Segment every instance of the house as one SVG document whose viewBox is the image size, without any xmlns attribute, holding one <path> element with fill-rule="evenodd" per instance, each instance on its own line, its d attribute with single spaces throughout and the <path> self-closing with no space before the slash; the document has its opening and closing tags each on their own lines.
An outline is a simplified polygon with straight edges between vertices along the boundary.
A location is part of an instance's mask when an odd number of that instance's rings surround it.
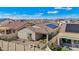
<svg viewBox="0 0 79 59">
<path fill-rule="evenodd" d="M 5 33 L 6 34 L 16 33 L 18 31 L 28 26 L 29 26 L 31 25 L 25 22 L 19 21 L 12 21 L 14 22 L 9 22 L 5 23 L 0 26 L 0 33 L 3 34 Z"/>
<path fill-rule="evenodd" d="M 19 38 L 29 40 L 29 39 L 32 40 L 47 39 L 48 38 L 49 40 L 52 36 L 52 34 L 55 34 L 57 32 L 58 28 L 58 26 L 53 24 L 36 24 L 38 25 L 31 26 L 27 28 L 21 29 L 23 30 L 18 31 L 18 36 Z M 48 37 L 49 34 L 49 39 Z"/>
<path fill-rule="evenodd" d="M 61 31 L 58 36 L 58 45 L 61 46 L 67 46 L 71 48 L 73 50 L 79 50 L 79 24 L 75 23 L 74 24 L 72 23 L 67 23 L 69 24 L 65 24 L 61 26 Z"/>
</svg>

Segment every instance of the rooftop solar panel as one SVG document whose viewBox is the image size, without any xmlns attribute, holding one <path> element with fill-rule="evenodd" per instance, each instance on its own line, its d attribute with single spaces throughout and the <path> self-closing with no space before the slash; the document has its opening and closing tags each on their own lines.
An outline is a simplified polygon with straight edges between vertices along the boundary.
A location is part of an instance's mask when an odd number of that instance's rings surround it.
<svg viewBox="0 0 79 59">
<path fill-rule="evenodd" d="M 57 28 L 58 26 L 54 24 L 47 24 L 48 27 L 53 28 Z"/>
<path fill-rule="evenodd" d="M 68 24 L 67 23 L 65 32 L 70 32 L 79 33 L 79 24 Z"/>
</svg>

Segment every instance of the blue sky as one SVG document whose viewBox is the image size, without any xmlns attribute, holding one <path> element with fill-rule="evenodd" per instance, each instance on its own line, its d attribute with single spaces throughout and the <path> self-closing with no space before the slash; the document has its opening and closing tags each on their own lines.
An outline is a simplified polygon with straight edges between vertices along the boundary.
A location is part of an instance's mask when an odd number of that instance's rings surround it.
<svg viewBox="0 0 79 59">
<path fill-rule="evenodd" d="M 61 18 L 79 18 L 79 8 L 77 7 L 0 7 L 0 18 L 7 18 L 20 19 L 48 19 Z"/>
</svg>

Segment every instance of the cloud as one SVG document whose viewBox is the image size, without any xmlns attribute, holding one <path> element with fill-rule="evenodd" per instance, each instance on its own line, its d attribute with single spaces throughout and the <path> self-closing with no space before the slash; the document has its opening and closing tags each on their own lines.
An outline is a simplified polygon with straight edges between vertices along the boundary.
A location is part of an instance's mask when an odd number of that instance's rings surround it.
<svg viewBox="0 0 79 59">
<path fill-rule="evenodd" d="M 57 11 L 48 11 L 48 14 L 57 14 L 59 12 Z"/>
<path fill-rule="evenodd" d="M 69 15 L 61 15 L 53 17 L 56 18 L 56 19 L 59 18 L 65 18 L 63 19 L 70 18 L 74 19 L 78 18 L 79 19 L 78 15 L 79 17 L 79 14 L 71 14 Z"/>
<path fill-rule="evenodd" d="M 56 7 L 53 9 L 64 9 L 61 7 Z"/>
<path fill-rule="evenodd" d="M 12 15 L 9 13 L 1 13 L 0 11 L 0 15 Z"/>
<path fill-rule="evenodd" d="M 72 10 L 72 8 L 70 7 L 56 7 L 53 9 L 59 9 L 68 10 Z"/>
<path fill-rule="evenodd" d="M 69 7 L 65 10 L 71 10 L 73 9 Z"/>
<path fill-rule="evenodd" d="M 37 13 L 32 15 L 26 14 L 20 14 L 12 13 L 14 14 L 5 13 L 1 13 L 0 16 L 0 18 L 5 18 L 18 19 L 24 19 L 35 18 L 39 17 L 43 15 L 43 13 Z"/>
<path fill-rule="evenodd" d="M 34 14 L 34 16 L 42 16 L 44 14 L 42 13 L 38 13 Z"/>
<path fill-rule="evenodd" d="M 66 15 L 65 18 L 75 18 L 79 18 L 78 15 L 79 17 L 79 14 L 73 14 L 69 15 Z"/>
<path fill-rule="evenodd" d="M 43 15 L 43 13 L 38 13 L 39 15 Z"/>
</svg>

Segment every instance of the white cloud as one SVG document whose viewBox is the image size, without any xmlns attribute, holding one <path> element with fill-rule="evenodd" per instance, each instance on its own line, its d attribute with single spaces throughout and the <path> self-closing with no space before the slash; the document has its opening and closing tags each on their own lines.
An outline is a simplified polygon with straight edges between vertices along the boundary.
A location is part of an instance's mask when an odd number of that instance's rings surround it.
<svg viewBox="0 0 79 59">
<path fill-rule="evenodd" d="M 61 7 L 56 7 L 53 9 L 64 9 Z"/>
<path fill-rule="evenodd" d="M 68 18 L 72 18 L 73 19 L 78 18 L 79 19 L 78 15 L 79 17 L 79 14 L 71 14 L 69 15 L 61 15 L 53 17 L 56 18 L 56 19 L 59 18 L 66 18 L 64 19 Z"/>
<path fill-rule="evenodd" d="M 65 10 L 71 10 L 73 9 L 69 7 Z"/>
<path fill-rule="evenodd" d="M 44 14 L 42 13 L 38 13 L 34 14 L 34 16 L 42 16 Z"/>
<path fill-rule="evenodd" d="M 73 14 L 69 15 L 66 15 L 65 18 L 75 18 L 79 18 L 78 15 L 79 17 L 79 14 Z"/>
<path fill-rule="evenodd" d="M 6 18 L 19 19 L 26 19 L 39 17 L 43 15 L 43 13 L 39 13 L 31 15 L 25 14 L 20 14 L 12 13 L 14 14 L 5 13 L 1 13 L 0 16 L 0 18 Z"/>
<path fill-rule="evenodd" d="M 37 14 L 43 15 L 43 13 L 39 13 Z"/>
<path fill-rule="evenodd" d="M 57 11 L 48 11 L 48 14 L 57 14 L 59 12 Z"/>
<path fill-rule="evenodd" d="M 72 10 L 72 8 L 70 7 L 56 7 L 53 9 L 59 9 L 68 10 Z"/>
<path fill-rule="evenodd" d="M 4 13 L 0 12 L 0 15 L 12 15 L 9 13 Z"/>
</svg>

